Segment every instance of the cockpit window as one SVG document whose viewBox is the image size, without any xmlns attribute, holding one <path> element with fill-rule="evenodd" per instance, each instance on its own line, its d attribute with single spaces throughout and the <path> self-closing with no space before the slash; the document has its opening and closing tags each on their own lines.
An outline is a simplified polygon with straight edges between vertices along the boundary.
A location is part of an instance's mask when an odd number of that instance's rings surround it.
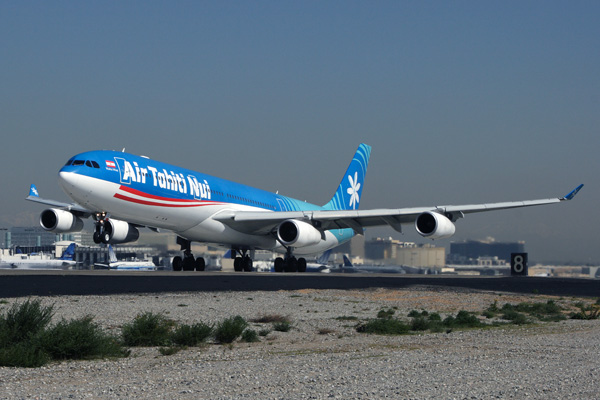
<svg viewBox="0 0 600 400">
<path fill-rule="evenodd" d="M 96 161 L 92 160 L 78 160 L 70 159 L 66 164 L 65 166 L 80 166 L 85 165 L 88 167 L 93 168 L 100 169 L 100 165 Z"/>
</svg>

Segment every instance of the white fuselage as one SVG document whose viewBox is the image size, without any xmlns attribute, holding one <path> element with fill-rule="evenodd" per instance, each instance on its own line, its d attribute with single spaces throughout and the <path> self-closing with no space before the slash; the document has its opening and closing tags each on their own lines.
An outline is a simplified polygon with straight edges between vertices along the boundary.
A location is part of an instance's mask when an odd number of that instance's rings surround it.
<svg viewBox="0 0 600 400">
<path fill-rule="evenodd" d="M 60 171 L 59 176 L 59 182 L 66 194 L 79 204 L 89 209 L 107 211 L 111 218 L 124 220 L 130 223 L 156 228 L 167 229 L 190 240 L 209 243 L 215 243 L 225 245 L 240 245 L 281 252 L 285 252 L 285 248 L 271 235 L 253 235 L 240 232 L 212 218 L 221 212 L 240 211 L 265 211 L 265 209 L 241 204 L 214 202 L 203 202 L 202 206 L 185 208 L 181 207 L 173 207 L 169 201 L 160 201 L 164 206 L 148 205 L 123 201 L 114 196 L 120 191 L 120 184 L 71 172 Z M 331 231 L 325 231 L 325 238 L 319 244 L 295 249 L 295 253 L 300 255 L 320 253 L 337 245 L 339 241 Z M 136 195 L 127 194 L 135 199 Z M 140 202 L 145 199 L 140 197 Z"/>
</svg>

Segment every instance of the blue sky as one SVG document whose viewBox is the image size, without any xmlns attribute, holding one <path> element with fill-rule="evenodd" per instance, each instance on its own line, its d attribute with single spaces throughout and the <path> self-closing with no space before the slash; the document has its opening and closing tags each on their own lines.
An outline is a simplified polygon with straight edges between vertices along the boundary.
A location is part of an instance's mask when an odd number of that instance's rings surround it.
<svg viewBox="0 0 600 400">
<path fill-rule="evenodd" d="M 360 141 L 374 147 L 360 208 L 393 207 L 520 200 L 562 196 L 581 182 L 587 185 L 572 203 L 537 208 L 469 216 L 458 222 L 455 240 L 494 237 L 498 240 L 524 240 L 531 259 L 600 263 L 597 228 L 600 222 L 598 178 L 598 136 L 600 117 L 600 3 L 594 1 L 420 2 L 320 2 L 182 2 L 35 2 L 0 2 L 0 39 L 3 54 L 0 66 L 0 162 L 3 170 L 0 195 L 0 227 L 36 222 L 40 207 L 24 201 L 30 183 L 36 183 L 43 196 L 67 200 L 56 184 L 57 169 L 73 154 L 92 149 L 121 149 L 324 205 L 329 200 Z M 401 237 L 390 229 L 370 230 L 367 235 L 389 235 L 408 241 L 426 242 L 408 226 Z"/>
</svg>

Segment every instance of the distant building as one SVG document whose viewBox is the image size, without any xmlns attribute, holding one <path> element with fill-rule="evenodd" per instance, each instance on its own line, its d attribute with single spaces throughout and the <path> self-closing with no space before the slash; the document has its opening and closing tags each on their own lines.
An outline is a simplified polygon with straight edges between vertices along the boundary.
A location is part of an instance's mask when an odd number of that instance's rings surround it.
<svg viewBox="0 0 600 400">
<path fill-rule="evenodd" d="M 13 227 L 5 233 L 5 244 L 6 248 L 10 248 L 19 247 L 23 249 L 39 249 L 38 250 L 53 248 L 55 242 L 59 240 L 59 236 L 55 233 L 46 231 L 40 227 Z"/>
<path fill-rule="evenodd" d="M 332 249 L 332 253 L 338 253 L 350 255 L 350 256 L 364 258 L 365 256 L 365 239 L 364 235 L 355 235 L 351 240 L 344 243 Z"/>
<path fill-rule="evenodd" d="M 445 247 L 438 247 L 429 244 L 413 247 L 404 247 L 397 250 L 396 260 L 395 264 L 398 265 L 416 267 L 445 267 L 446 251 Z"/>
<path fill-rule="evenodd" d="M 386 265 L 398 265 L 416 267 L 445 267 L 446 251 L 444 247 L 436 247 L 432 245 L 418 245 L 412 242 L 403 242 L 390 238 L 376 238 L 365 243 L 365 258 L 377 264 Z"/>
<path fill-rule="evenodd" d="M 525 252 L 525 247 L 524 242 L 496 242 L 491 238 L 483 241 L 474 241 L 454 242 L 450 244 L 450 253 L 448 257 L 448 263 L 453 264 L 460 264 L 475 265 L 481 262 L 482 259 L 492 259 L 501 260 L 505 262 L 509 262 L 511 253 Z"/>
</svg>

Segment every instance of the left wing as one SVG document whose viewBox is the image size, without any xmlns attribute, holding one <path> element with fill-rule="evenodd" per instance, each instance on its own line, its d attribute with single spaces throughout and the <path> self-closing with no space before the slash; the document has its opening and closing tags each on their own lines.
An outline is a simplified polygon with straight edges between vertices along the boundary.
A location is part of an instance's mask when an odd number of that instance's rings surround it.
<svg viewBox="0 0 600 400">
<path fill-rule="evenodd" d="M 224 223 L 232 228 L 245 233 L 256 234 L 266 234 L 272 231 L 282 222 L 289 219 L 302 220 L 310 223 L 321 231 L 335 229 L 352 228 L 356 234 L 363 234 L 363 228 L 388 225 L 401 233 L 401 224 L 414 223 L 420 215 L 427 212 L 441 214 L 453 222 L 467 214 L 488 211 L 552 204 L 573 199 L 583 186 L 583 183 L 563 197 L 545 199 L 510 202 L 464 205 L 454 206 L 455 205 L 392 209 L 354 210 L 332 210 L 269 212 L 238 211 L 228 210 L 217 214 L 212 218 Z"/>
</svg>

